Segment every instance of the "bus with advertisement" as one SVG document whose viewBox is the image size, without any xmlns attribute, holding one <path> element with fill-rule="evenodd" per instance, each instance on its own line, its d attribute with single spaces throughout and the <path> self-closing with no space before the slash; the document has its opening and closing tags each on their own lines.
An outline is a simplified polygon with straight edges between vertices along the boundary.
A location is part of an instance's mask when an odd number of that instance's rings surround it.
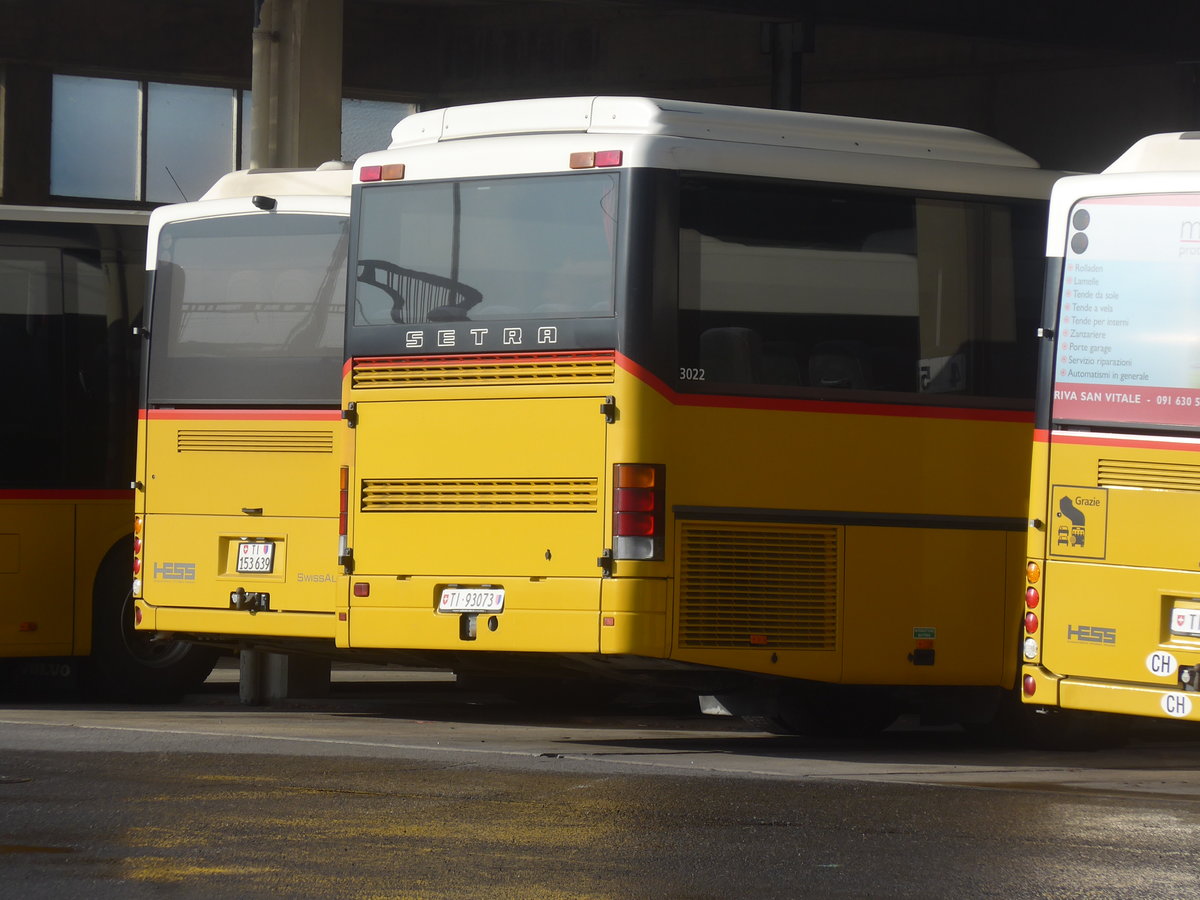
<svg viewBox="0 0 1200 900">
<path fill-rule="evenodd" d="M 997 697 L 1017 689 L 1023 552 L 1046 200 L 1055 175 L 1006 145 L 964 129 L 629 97 L 579 97 L 493 103 L 416 113 L 396 125 L 389 149 L 364 155 L 355 164 L 342 416 L 347 424 L 339 552 L 347 587 L 338 617 L 338 647 L 429 652 L 460 673 L 541 677 L 564 685 L 581 674 L 694 686 L 710 711 L 748 716 L 777 731 L 881 727 L 915 700 L 962 717 L 983 716 Z"/>
<path fill-rule="evenodd" d="M 138 435 L 133 593 L 139 630 L 226 645 L 298 650 L 332 647 L 335 629 L 337 498 L 342 427 L 339 400 L 351 172 L 346 164 L 328 163 L 314 170 L 250 170 L 226 174 L 200 200 L 155 209 L 150 219 L 146 267 L 150 286 L 143 339 L 145 367 Z"/>
<path fill-rule="evenodd" d="M 1200 557 L 1193 546 L 1190 524 L 1200 510 L 1200 222 L 1200 134 L 1174 133 L 1143 137 L 1101 174 L 1063 178 L 1052 191 L 1047 243 L 1047 281 L 1029 515 L 1022 691 L 1025 702 L 1039 707 L 1200 721 Z"/>
<path fill-rule="evenodd" d="M 129 595 L 135 434 L 139 346 L 130 331 L 142 318 L 147 212 L 6 206 L 0 208 L 0 365 L 7 372 L 0 431 L 5 463 L 0 480 L 0 666 L 16 687 L 79 687 L 98 697 L 125 699 L 163 699 L 202 683 L 216 659 L 211 651 L 135 633 Z"/>
</svg>

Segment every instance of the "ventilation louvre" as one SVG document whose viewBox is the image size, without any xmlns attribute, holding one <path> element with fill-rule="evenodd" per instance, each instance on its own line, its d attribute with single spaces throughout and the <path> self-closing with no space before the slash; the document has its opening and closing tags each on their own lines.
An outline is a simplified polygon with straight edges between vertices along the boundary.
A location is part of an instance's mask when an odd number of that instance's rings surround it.
<svg viewBox="0 0 1200 900">
<path fill-rule="evenodd" d="M 513 479 L 363 479 L 361 508 L 362 512 L 518 512 L 565 511 L 594 512 L 598 506 L 598 481 L 594 478 L 523 478 Z"/>
<path fill-rule="evenodd" d="M 177 452 L 274 452 L 333 453 L 334 440 L 332 431 L 310 430 L 231 430 L 209 429 L 179 429 L 177 433 Z"/>
<path fill-rule="evenodd" d="M 1200 492 L 1200 465 L 1185 463 L 1168 463 L 1110 459 L 1099 459 L 1097 469 L 1097 486 L 1102 487 L 1120 487 L 1176 491 Z"/>
<path fill-rule="evenodd" d="M 745 648 L 758 646 L 769 649 L 832 650 L 836 648 L 839 604 L 840 530 L 834 526 L 783 525 L 681 522 L 681 569 L 679 583 L 679 645 L 684 648 Z"/>
<path fill-rule="evenodd" d="M 470 387 L 504 385 L 533 385 L 553 383 L 611 383 L 615 376 L 615 356 L 612 352 L 600 353 L 581 353 L 518 354 L 504 355 L 440 357 L 406 357 L 356 360 L 352 368 L 351 387 L 358 390 L 371 389 L 429 387 Z"/>
</svg>

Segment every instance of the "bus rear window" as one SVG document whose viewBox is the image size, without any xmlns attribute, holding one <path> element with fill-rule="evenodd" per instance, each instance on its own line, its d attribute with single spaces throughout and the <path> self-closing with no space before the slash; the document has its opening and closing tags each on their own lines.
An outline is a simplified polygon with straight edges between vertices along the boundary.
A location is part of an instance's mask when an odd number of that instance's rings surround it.
<svg viewBox="0 0 1200 900">
<path fill-rule="evenodd" d="M 406 325 L 441 322 L 595 317 L 613 314 L 618 176 L 610 172 L 449 182 L 383 185 L 362 190 L 356 269 L 354 322 L 355 326 Z"/>
<path fill-rule="evenodd" d="M 1072 212 L 1063 268 L 1056 347 L 1053 417 L 1056 421 L 1192 427 L 1200 423 L 1200 195 L 1164 194 L 1093 198 L 1078 202 Z"/>
<path fill-rule="evenodd" d="M 338 216 L 276 213 L 180 222 L 166 225 L 160 233 L 157 266 L 154 276 L 149 400 L 154 404 L 197 403 L 333 404 L 337 402 L 345 304 L 346 218 Z"/>
</svg>

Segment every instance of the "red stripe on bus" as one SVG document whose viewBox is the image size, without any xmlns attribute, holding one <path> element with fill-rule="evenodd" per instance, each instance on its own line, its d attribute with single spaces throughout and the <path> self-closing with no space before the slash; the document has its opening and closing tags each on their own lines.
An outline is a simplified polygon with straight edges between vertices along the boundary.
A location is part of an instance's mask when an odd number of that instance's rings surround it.
<svg viewBox="0 0 1200 900">
<path fill-rule="evenodd" d="M 1050 443 L 1111 448 L 1115 447 L 1167 451 L 1200 452 L 1200 439 L 1183 438 L 1175 439 L 1155 439 L 1142 437 L 1132 438 L 1110 437 L 1097 436 L 1094 432 L 1086 435 L 1055 432 L 1048 439 Z"/>
<path fill-rule="evenodd" d="M 617 353 L 617 364 L 658 392 L 675 405 L 717 408 L 735 408 L 800 412 L 813 412 L 918 418 L 1011 422 L 1027 424 L 1033 421 L 1033 411 L 873 403 L 742 396 L 680 393 L 667 386 L 663 381 L 627 357 Z"/>
<path fill-rule="evenodd" d="M 0 500 L 133 500 L 134 492 L 130 489 L 16 489 L 12 490 L 0 489 Z"/>
<path fill-rule="evenodd" d="M 260 409 L 144 409 L 139 411 L 139 417 L 144 420 L 198 420 L 202 421 L 223 420 L 254 421 L 326 421 L 339 420 L 341 416 L 340 409 L 304 410 Z"/>
</svg>

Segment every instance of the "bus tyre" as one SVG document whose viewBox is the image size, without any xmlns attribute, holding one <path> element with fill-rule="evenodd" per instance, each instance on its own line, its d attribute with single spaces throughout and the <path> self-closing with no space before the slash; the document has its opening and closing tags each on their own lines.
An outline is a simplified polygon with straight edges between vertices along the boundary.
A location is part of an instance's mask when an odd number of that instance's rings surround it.
<svg viewBox="0 0 1200 900">
<path fill-rule="evenodd" d="M 93 592 L 92 652 L 85 665 L 82 682 L 85 692 L 98 698 L 131 702 L 165 702 L 175 700 L 204 683 L 219 655 L 217 650 L 183 641 L 155 640 L 153 633 L 135 630 L 132 592 L 129 587 L 129 561 L 133 556 L 130 538 L 121 542 L 108 553 L 98 573 Z"/>
</svg>

